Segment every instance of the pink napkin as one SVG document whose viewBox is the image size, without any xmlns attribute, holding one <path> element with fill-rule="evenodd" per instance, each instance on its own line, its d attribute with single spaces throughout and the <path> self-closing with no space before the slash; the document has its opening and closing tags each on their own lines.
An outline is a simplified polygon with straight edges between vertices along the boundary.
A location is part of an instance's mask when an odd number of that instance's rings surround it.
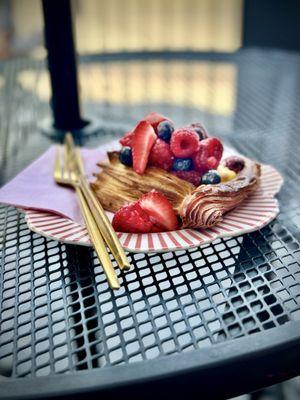
<svg viewBox="0 0 300 400">
<path fill-rule="evenodd" d="M 81 224 L 82 220 L 79 206 L 75 192 L 70 188 L 60 186 L 55 183 L 53 177 L 53 168 L 55 156 L 55 147 L 53 146 L 8 183 L 0 189 L 0 203 L 3 203 L 25 209 L 34 209 L 59 214 L 75 221 Z M 107 147 L 95 149 L 88 149 L 82 148 L 81 152 L 84 164 L 86 175 L 89 180 L 93 180 L 93 173 L 100 171 L 96 164 L 100 161 L 106 158 Z"/>
</svg>

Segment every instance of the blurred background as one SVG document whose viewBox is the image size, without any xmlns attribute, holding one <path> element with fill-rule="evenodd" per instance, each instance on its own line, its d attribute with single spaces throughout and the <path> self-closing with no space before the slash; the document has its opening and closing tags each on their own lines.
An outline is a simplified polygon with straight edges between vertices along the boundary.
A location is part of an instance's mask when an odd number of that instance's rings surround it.
<svg viewBox="0 0 300 400">
<path fill-rule="evenodd" d="M 78 52 L 82 54 L 90 54 L 106 52 L 134 51 L 145 50 L 185 50 L 208 51 L 212 50 L 231 52 L 237 50 L 241 45 L 242 11 L 242 0 L 151 0 L 113 0 L 109 1 L 101 0 L 72 0 Z M 43 43 L 43 24 L 41 4 L 40 0 L 0 0 L 0 7 L 1 18 L 0 23 L 1 34 L 0 55 L 2 59 L 22 54 L 38 57 L 44 56 Z"/>
<path fill-rule="evenodd" d="M 242 0 L 228 0 L 224 1 L 214 0 L 110 0 L 73 0 L 72 4 L 77 50 L 80 55 L 108 54 L 129 52 L 192 51 L 196 52 L 201 51 L 233 52 L 240 48 L 242 37 Z M 197 61 L 192 63 L 188 79 L 192 91 L 186 92 L 186 76 L 185 61 L 170 62 L 166 71 L 165 63 L 156 60 L 152 61 L 150 53 L 147 62 L 139 61 L 127 63 L 106 63 L 104 68 L 97 62 L 82 66 L 79 71 L 79 82 L 83 104 L 87 101 L 98 101 L 115 104 L 122 103 L 124 99 L 132 104 L 138 105 L 148 102 L 161 102 L 179 105 L 188 103 L 192 106 L 226 115 L 232 112 L 235 103 L 234 86 L 236 75 L 235 67 L 227 63 L 221 63 L 214 67 L 209 62 Z M 0 58 L 7 59 L 24 55 L 36 59 L 45 59 L 46 53 L 43 44 L 43 22 L 41 2 L 37 0 L 0 0 Z M 40 74 L 36 81 L 36 71 L 23 69 L 17 78 L 20 85 L 27 90 L 33 90 L 43 100 L 50 99 L 50 89 L 47 71 Z M 215 91 L 212 98 L 211 81 L 215 85 L 221 86 L 222 90 Z M 163 84 L 169 86 L 165 91 L 160 90 Z M 145 88 L 145 73 L 147 77 L 147 92 Z"/>
<path fill-rule="evenodd" d="M 243 115 L 258 115 L 261 109 L 268 106 L 268 98 L 274 94 L 261 95 L 262 106 L 257 104 L 256 94 L 270 78 L 270 71 L 261 71 L 261 75 L 238 93 L 238 84 L 245 74 L 250 74 L 247 58 L 253 47 L 268 48 L 296 51 L 300 49 L 299 1 L 229 0 L 72 0 L 72 7 L 77 51 L 79 55 L 79 86 L 83 115 L 94 115 L 101 123 L 118 129 L 120 134 L 146 113 L 153 110 L 161 112 L 181 123 L 200 120 L 212 131 L 225 137 L 233 132 L 238 133 L 243 122 L 243 133 L 249 132 L 261 141 L 265 132 L 271 132 L 273 128 L 271 120 L 254 119 L 246 119 Z M 44 43 L 42 6 L 40 0 L 0 0 L 0 133 L 5 136 L 0 158 L 6 167 L 3 177 L 4 182 L 16 172 L 12 163 L 10 168 L 10 155 L 19 151 L 19 165 L 25 165 L 33 155 L 22 151 L 16 145 L 21 135 L 25 145 L 34 147 L 38 154 L 50 144 L 42 140 L 40 134 L 35 134 L 38 121 L 51 115 L 49 104 L 51 93 L 49 76 L 46 66 L 46 54 Z M 300 400 L 300 386 L 298 378 L 262 391 L 251 397 L 259 400 Z M 238 53 L 241 48 L 249 48 L 238 67 L 227 55 Z M 10 113 L 10 103 L 14 101 L 14 114 Z M 266 146 L 265 153 L 273 152 L 273 148 Z M 10 137 L 7 132 L 12 129 L 16 134 Z M 247 400 L 250 395 L 244 395 L 238 399 Z"/>
</svg>

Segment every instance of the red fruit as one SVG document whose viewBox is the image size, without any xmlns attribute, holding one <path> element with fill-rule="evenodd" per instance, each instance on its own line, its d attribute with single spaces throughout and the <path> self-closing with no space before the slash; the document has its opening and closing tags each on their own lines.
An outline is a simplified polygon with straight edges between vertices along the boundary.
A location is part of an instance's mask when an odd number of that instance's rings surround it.
<svg viewBox="0 0 300 400">
<path fill-rule="evenodd" d="M 153 146 L 157 137 L 152 126 L 146 121 L 142 121 L 134 128 L 134 135 L 132 141 L 133 168 L 135 172 L 142 175 L 145 171 L 150 153 Z"/>
<path fill-rule="evenodd" d="M 221 142 L 218 138 L 214 137 L 210 137 L 201 141 L 201 144 L 207 147 L 209 157 L 215 157 L 219 163 L 221 159 L 223 152 L 223 146 Z"/>
<path fill-rule="evenodd" d="M 153 190 L 150 192 L 145 194 L 139 199 L 139 203 L 142 209 L 148 214 L 150 219 L 156 227 L 162 228 L 162 231 L 167 230 L 169 231 L 178 229 L 178 223 L 176 215 L 173 209 L 172 205 L 166 197 L 161 193 L 157 191 Z"/>
<path fill-rule="evenodd" d="M 143 211 L 138 202 L 135 202 L 128 205 L 121 207 L 115 214 L 112 221 L 112 225 L 114 229 L 118 232 L 141 233 L 146 233 L 151 231 L 153 224 L 150 219 L 147 213 Z"/>
<path fill-rule="evenodd" d="M 209 157 L 208 156 L 207 148 L 204 146 L 200 146 L 200 148 L 198 152 L 194 155 L 193 160 L 193 165 L 195 170 L 202 174 L 206 172 L 210 169 L 210 167 L 207 162 Z"/>
<path fill-rule="evenodd" d="M 150 165 L 169 171 L 172 167 L 173 157 L 171 152 L 170 145 L 163 140 L 161 139 L 157 139 L 152 149 L 149 157 L 149 161 Z"/>
<path fill-rule="evenodd" d="M 177 171 L 171 172 L 175 175 L 181 179 L 185 180 L 191 183 L 196 186 L 198 186 L 200 185 L 201 177 L 202 177 L 201 173 L 191 170 L 193 171 Z"/>
<path fill-rule="evenodd" d="M 217 168 L 222 157 L 223 151 L 223 146 L 219 139 L 215 138 L 208 138 L 201 141 L 199 151 L 195 154 L 193 158 L 193 162 L 195 170 L 203 174 L 204 173 L 211 169 L 215 169 Z"/>
<path fill-rule="evenodd" d="M 229 156 L 231 157 L 227 157 L 223 162 L 223 165 L 227 167 L 237 173 L 238 173 L 243 169 L 245 165 L 245 161 L 243 158 L 236 156 Z"/>
<path fill-rule="evenodd" d="M 181 158 L 187 158 L 191 156 L 196 153 L 199 149 L 200 143 L 198 135 L 194 130 L 186 128 L 181 128 L 173 132 L 170 143 L 171 150 L 176 157 Z"/>
<path fill-rule="evenodd" d="M 155 130 L 155 132 L 157 131 L 157 127 L 159 123 L 165 120 L 169 120 L 169 119 L 162 115 L 154 112 L 151 112 L 145 116 L 144 120 L 150 123 Z"/>
<path fill-rule="evenodd" d="M 127 132 L 124 136 L 124 137 L 119 140 L 120 144 L 125 147 L 125 146 L 132 147 L 132 142 L 134 134 L 134 131 L 129 131 L 131 132 Z"/>
<path fill-rule="evenodd" d="M 217 168 L 219 164 L 218 160 L 215 157 L 211 156 L 213 157 L 208 157 L 207 162 L 207 166 L 208 164 L 209 169 L 215 169 Z"/>
</svg>

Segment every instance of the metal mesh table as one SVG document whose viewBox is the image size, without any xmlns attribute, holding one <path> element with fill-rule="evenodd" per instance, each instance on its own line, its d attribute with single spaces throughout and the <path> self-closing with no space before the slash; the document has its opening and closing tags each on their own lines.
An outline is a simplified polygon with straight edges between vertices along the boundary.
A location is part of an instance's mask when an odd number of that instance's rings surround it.
<svg viewBox="0 0 300 400">
<path fill-rule="evenodd" d="M 156 110 L 174 119 L 177 124 L 200 120 L 214 133 L 246 155 L 276 166 L 285 177 L 285 184 L 279 195 L 281 214 L 274 222 L 257 232 L 238 237 L 218 240 L 201 248 L 162 254 L 133 254 L 129 256 L 134 267 L 127 273 L 117 272 L 122 286 L 120 290 L 113 292 L 109 289 L 98 261 L 90 249 L 57 243 L 29 231 L 21 213 L 10 207 L 0 206 L 1 237 L 0 300 L 0 398 L 24 398 L 60 395 L 74 395 L 89 391 L 91 395 L 103 390 L 107 396 L 118 393 L 145 396 L 172 390 L 188 394 L 195 390 L 204 395 L 224 397 L 256 389 L 296 375 L 300 370 L 300 234 L 299 135 L 300 93 L 300 55 L 291 53 L 252 49 L 232 55 L 208 54 L 160 54 L 111 57 L 86 57 L 81 64 L 86 114 L 96 116 L 103 124 L 103 133 L 85 139 L 84 144 L 90 146 L 103 143 L 121 134 L 148 111 Z M 36 60 L 18 59 L 0 64 L 0 159 L 2 184 L 10 178 L 49 146 L 50 140 L 39 132 L 39 122 L 50 115 L 48 102 L 39 86 L 45 75 L 44 63 Z M 117 99 L 112 96 L 113 80 L 118 77 Z M 133 82 L 140 87 L 141 97 L 133 97 Z M 87 89 L 99 83 L 99 93 L 93 94 Z"/>
</svg>

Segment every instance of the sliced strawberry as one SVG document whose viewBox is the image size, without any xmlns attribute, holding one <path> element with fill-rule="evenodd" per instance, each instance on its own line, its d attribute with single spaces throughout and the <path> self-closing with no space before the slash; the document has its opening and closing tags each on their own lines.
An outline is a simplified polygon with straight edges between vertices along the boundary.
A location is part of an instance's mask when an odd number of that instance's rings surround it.
<svg viewBox="0 0 300 400">
<path fill-rule="evenodd" d="M 145 116 L 144 120 L 150 123 L 155 130 L 155 132 L 157 131 L 157 127 L 159 123 L 166 120 L 170 121 L 168 118 L 160 114 L 153 112 L 151 112 Z"/>
<path fill-rule="evenodd" d="M 155 142 L 157 137 L 153 128 L 148 121 L 140 121 L 134 130 L 134 134 L 132 142 L 133 169 L 137 173 L 142 175 L 145 171 L 151 150 Z"/>
<path fill-rule="evenodd" d="M 125 146 L 132 147 L 132 142 L 134 134 L 134 131 L 129 131 L 131 132 L 127 132 L 119 141 L 120 144 L 125 147 Z"/>
<path fill-rule="evenodd" d="M 178 229 L 178 223 L 176 215 L 171 204 L 164 194 L 154 190 L 150 192 L 145 194 L 139 199 L 139 203 L 142 209 L 148 214 L 150 219 L 156 227 L 157 226 L 163 228 L 162 230 L 167 230 L 169 231 Z"/>
<path fill-rule="evenodd" d="M 150 219 L 148 215 L 141 207 L 137 201 L 128 205 L 121 207 L 114 216 L 112 222 L 114 229 L 118 232 L 141 233 L 147 233 L 152 231 L 153 224 Z"/>
</svg>

